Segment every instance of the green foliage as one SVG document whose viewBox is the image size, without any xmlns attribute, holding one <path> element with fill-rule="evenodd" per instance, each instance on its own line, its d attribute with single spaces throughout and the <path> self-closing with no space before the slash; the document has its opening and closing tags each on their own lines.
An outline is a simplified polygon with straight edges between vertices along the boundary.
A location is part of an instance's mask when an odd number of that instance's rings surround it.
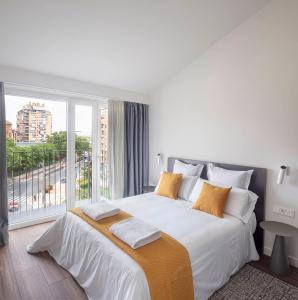
<svg viewBox="0 0 298 300">
<path fill-rule="evenodd" d="M 88 164 L 83 167 L 82 168 L 81 176 L 78 180 L 79 188 L 79 194 L 77 195 L 78 199 L 79 200 L 83 200 L 88 198 L 91 197 L 92 178 L 92 167 L 91 163 L 89 164 Z"/>
<path fill-rule="evenodd" d="M 67 144 L 67 135 L 66 131 L 61 131 L 59 132 L 55 132 L 50 136 L 48 136 L 47 141 L 47 143 L 52 144 L 55 146 L 56 150 L 60 151 L 61 153 L 64 152 L 66 156 Z M 89 139 L 86 137 L 76 135 L 75 140 L 75 146 L 76 152 L 81 154 L 82 152 L 87 151 L 89 150 L 90 146 Z"/>
<path fill-rule="evenodd" d="M 88 151 L 90 149 L 90 145 L 89 140 L 87 137 L 84 137 L 76 135 L 75 141 L 75 145 L 76 153 L 80 154 L 84 152 L 84 151 Z"/>
<path fill-rule="evenodd" d="M 54 163 L 65 159 L 66 155 L 67 143 L 67 133 L 62 131 L 60 132 L 56 132 L 47 138 L 47 142 L 26 147 L 21 147 L 16 145 L 12 139 L 8 138 L 6 139 L 7 149 L 7 167 L 9 176 L 21 174 L 26 170 L 31 171 L 40 167 L 44 164 L 46 166 L 50 165 Z M 89 141 L 87 137 L 76 136 L 76 151 L 80 156 L 84 151 L 88 151 L 90 146 Z"/>
<path fill-rule="evenodd" d="M 52 144 L 54 145 L 56 150 L 60 152 L 62 156 L 63 154 L 65 158 L 66 155 L 67 145 L 67 135 L 66 131 L 61 131 L 59 132 L 55 132 L 50 136 L 47 137 L 47 143 Z"/>
<path fill-rule="evenodd" d="M 13 149 L 11 148 L 15 147 L 15 143 L 14 142 L 11 138 L 7 138 L 6 141 L 7 150 L 8 149 Z"/>
<path fill-rule="evenodd" d="M 76 198 L 77 196 L 77 200 L 84 200 L 89 198 L 90 196 L 91 198 L 91 182 L 88 181 L 88 178 L 83 178 L 85 177 L 78 179 L 77 181 L 79 185 L 79 187 L 76 192 L 77 193 Z"/>
<path fill-rule="evenodd" d="M 7 166 L 8 172 L 12 172 L 11 171 L 13 167 L 14 162 L 13 161 L 13 153 L 15 150 L 15 144 L 12 139 L 8 138 L 6 140 L 7 157 Z"/>
<path fill-rule="evenodd" d="M 25 170 L 30 171 L 42 166 L 43 163 L 46 166 L 52 163 L 58 159 L 58 155 L 54 145 L 46 143 L 44 144 L 38 144 L 26 147 L 16 146 L 14 142 L 10 140 L 7 143 L 7 167 L 9 175 L 12 175 L 12 172 L 14 172 L 14 175 L 17 175 L 25 171 Z"/>
</svg>

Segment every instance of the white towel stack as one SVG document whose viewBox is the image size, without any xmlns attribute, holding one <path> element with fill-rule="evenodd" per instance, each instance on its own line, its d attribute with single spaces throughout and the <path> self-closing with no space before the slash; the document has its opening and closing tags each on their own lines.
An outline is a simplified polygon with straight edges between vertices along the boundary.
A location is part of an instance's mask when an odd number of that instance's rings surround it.
<svg viewBox="0 0 298 300">
<path fill-rule="evenodd" d="M 132 217 L 119 222 L 114 224 L 109 228 L 112 233 L 120 239 L 131 247 L 131 248 L 136 249 L 152 242 L 160 238 L 160 230 L 134 217 Z"/>
<path fill-rule="evenodd" d="M 114 206 L 106 201 L 102 200 L 90 205 L 81 207 L 81 209 L 83 212 L 84 213 L 94 220 L 97 221 L 104 218 L 109 217 L 110 217 L 119 213 L 120 211 L 120 209 Z"/>
</svg>

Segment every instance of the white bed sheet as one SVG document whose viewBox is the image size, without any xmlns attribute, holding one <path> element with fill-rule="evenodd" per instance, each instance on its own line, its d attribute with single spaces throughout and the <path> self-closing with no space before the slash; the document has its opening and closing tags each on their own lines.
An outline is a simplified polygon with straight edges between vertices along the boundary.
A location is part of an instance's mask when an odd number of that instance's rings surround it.
<svg viewBox="0 0 298 300">
<path fill-rule="evenodd" d="M 234 217 L 227 215 L 222 219 L 216 217 L 197 210 L 191 209 L 192 203 L 184 200 L 173 201 L 168 198 L 159 196 L 152 193 L 113 201 L 116 206 L 169 234 L 187 248 L 189 254 L 192 269 L 195 299 L 206 299 L 229 280 L 230 276 L 237 272 L 248 261 L 259 259 L 252 235 L 256 227 L 256 220 L 253 214 L 248 224 L 244 224 Z M 38 239 L 28 246 L 28 252 L 33 253 L 47 250 L 52 257 L 62 266 L 69 271 L 84 289 L 89 299 L 125 300 L 134 299 L 150 299 L 149 289 L 145 275 L 141 267 L 129 256 L 96 230 L 74 214 L 68 212 L 60 218 Z"/>
</svg>

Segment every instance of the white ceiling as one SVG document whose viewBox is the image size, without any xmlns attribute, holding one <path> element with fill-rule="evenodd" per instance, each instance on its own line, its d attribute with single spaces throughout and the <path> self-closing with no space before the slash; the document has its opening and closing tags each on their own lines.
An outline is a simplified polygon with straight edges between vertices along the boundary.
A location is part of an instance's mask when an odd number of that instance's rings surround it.
<svg viewBox="0 0 298 300">
<path fill-rule="evenodd" d="M 70 78 L 146 93 L 150 92 L 170 76 L 174 74 L 192 61 L 214 43 L 232 30 L 250 16 L 265 5 L 270 0 L 129 0 L 95 0 L 91 1 L 65 0 L 42 1 L 38 0 L 0 0 L 0 64 L 17 67 Z"/>
</svg>

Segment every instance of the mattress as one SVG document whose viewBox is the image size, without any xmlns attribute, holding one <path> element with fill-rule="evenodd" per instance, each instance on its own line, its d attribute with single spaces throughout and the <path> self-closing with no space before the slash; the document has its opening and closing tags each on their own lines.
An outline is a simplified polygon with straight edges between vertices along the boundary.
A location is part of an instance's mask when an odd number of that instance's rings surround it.
<svg viewBox="0 0 298 300">
<path fill-rule="evenodd" d="M 245 263 L 259 258 L 254 242 L 253 234 L 257 224 L 254 213 L 247 225 L 234 217 L 227 215 L 222 219 L 200 211 L 191 209 L 193 203 L 183 200 L 174 200 L 151 193 L 141 195 L 112 201 L 114 205 L 156 227 L 176 239 L 187 249 L 191 262 L 195 299 L 208 299 L 214 292 L 225 284 L 233 274 L 237 272 Z M 89 299 L 128 299 L 150 299 L 150 293 L 144 272 L 134 260 L 96 230 L 74 214 L 67 212 L 64 216 L 60 217 L 41 237 L 28 246 L 28 252 L 33 253 L 44 251 L 48 251 L 58 264 L 67 269 L 84 289 Z"/>
</svg>

